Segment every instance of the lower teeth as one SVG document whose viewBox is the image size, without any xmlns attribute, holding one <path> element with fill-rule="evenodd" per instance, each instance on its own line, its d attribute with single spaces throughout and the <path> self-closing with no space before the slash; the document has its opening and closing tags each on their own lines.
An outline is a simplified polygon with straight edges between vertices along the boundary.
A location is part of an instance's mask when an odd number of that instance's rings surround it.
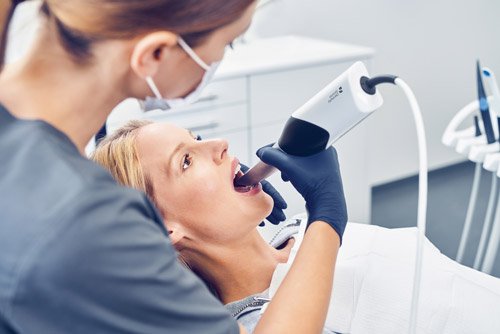
<svg viewBox="0 0 500 334">
<path fill-rule="evenodd" d="M 238 193 L 239 192 L 243 193 L 251 191 L 255 186 L 236 186 L 235 189 Z"/>
</svg>

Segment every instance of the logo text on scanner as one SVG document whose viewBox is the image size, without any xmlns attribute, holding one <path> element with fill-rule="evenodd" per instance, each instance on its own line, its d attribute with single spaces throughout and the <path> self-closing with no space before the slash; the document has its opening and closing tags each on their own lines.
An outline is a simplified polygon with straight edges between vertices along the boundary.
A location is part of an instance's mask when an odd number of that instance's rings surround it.
<svg viewBox="0 0 500 334">
<path fill-rule="evenodd" d="M 339 88 L 329 95 L 328 103 L 330 103 L 336 98 L 343 93 L 343 88 L 341 85 Z"/>
</svg>

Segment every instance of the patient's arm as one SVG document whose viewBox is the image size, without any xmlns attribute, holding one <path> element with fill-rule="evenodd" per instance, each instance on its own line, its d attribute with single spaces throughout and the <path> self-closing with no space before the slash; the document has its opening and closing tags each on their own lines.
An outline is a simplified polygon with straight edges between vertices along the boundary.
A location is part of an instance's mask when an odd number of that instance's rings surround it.
<svg viewBox="0 0 500 334">
<path fill-rule="evenodd" d="M 330 300 L 336 259 L 340 244 L 340 239 L 337 233 L 326 223 L 318 221 L 310 225 L 305 234 L 303 241 L 291 268 L 263 316 L 257 325 L 254 333 L 322 333 Z"/>
</svg>

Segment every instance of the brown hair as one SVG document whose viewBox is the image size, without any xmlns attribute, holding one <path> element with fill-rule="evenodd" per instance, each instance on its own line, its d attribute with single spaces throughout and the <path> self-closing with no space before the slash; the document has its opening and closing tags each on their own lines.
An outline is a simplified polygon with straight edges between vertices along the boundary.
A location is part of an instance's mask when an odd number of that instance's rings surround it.
<svg viewBox="0 0 500 334">
<path fill-rule="evenodd" d="M 9 1 L 1 1 L 0 4 L 0 70 L 2 69 L 4 62 L 7 44 L 8 28 L 10 22 L 14 13 L 15 9 L 19 3 L 23 2 L 25 0 L 13 0 Z"/>
<path fill-rule="evenodd" d="M 57 32 L 60 41 L 67 51 L 77 62 L 82 63 L 87 62 L 92 53 L 91 49 L 93 42 L 110 39 L 129 39 L 156 30 L 166 30 L 171 31 L 183 37 L 190 46 L 195 46 L 200 43 L 212 32 L 233 22 L 242 16 L 245 11 L 255 0 L 43 0 L 42 11 L 47 17 L 49 22 Z M 25 0 L 11 0 L 10 6 L 2 1 L 0 8 L 0 21 L 4 17 L 1 34 L 0 49 L 0 67 L 4 63 L 8 26 L 16 6 Z"/>
<path fill-rule="evenodd" d="M 91 159 L 109 171 L 114 179 L 122 185 L 143 191 L 161 212 L 161 209 L 155 199 L 154 194 L 154 188 L 149 178 L 144 172 L 140 164 L 136 147 L 136 140 L 139 130 L 143 127 L 153 122 L 144 120 L 134 120 L 129 122 L 102 140 L 91 155 Z"/>
</svg>

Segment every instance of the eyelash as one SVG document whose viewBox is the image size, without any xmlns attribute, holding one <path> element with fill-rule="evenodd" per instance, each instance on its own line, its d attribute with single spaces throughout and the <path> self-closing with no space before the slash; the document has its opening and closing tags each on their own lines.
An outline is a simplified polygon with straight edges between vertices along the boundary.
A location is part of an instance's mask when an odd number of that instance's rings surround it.
<svg viewBox="0 0 500 334">
<path fill-rule="evenodd" d="M 192 164 L 192 156 L 191 158 L 190 154 L 185 154 L 183 158 L 182 169 L 184 171 L 188 169 Z"/>
<path fill-rule="evenodd" d="M 192 164 L 192 158 L 189 153 L 187 154 L 185 154 L 182 161 L 182 170 L 184 171 L 188 169 Z M 193 137 L 196 141 L 201 141 L 202 139 L 200 135 L 194 135 L 191 131 L 191 133 Z"/>
</svg>

